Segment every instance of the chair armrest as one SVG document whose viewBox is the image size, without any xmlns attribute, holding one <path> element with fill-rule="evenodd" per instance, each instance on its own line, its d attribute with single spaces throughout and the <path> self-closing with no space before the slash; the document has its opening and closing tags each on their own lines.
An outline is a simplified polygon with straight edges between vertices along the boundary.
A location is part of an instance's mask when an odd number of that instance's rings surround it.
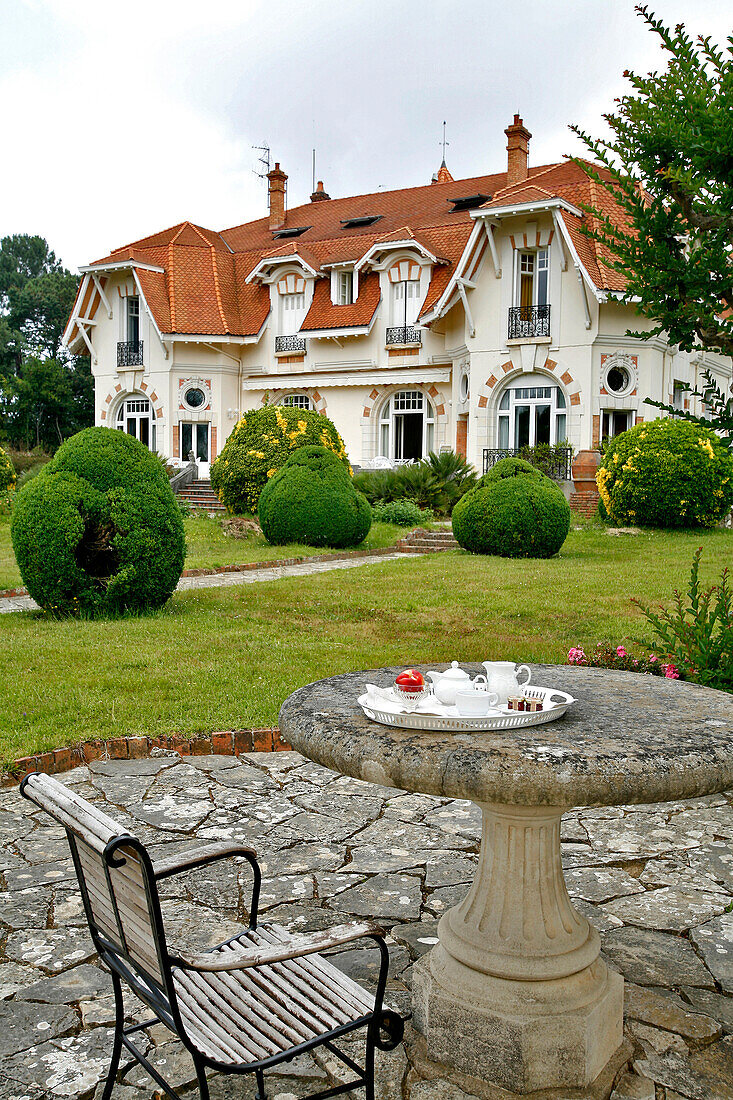
<svg viewBox="0 0 733 1100">
<path fill-rule="evenodd" d="M 177 956 L 170 955 L 171 964 L 185 968 L 205 972 L 230 971 L 265 965 L 301 957 L 348 943 L 366 936 L 383 938 L 386 930 L 371 920 L 333 927 L 320 932 L 292 936 L 287 942 L 252 948 L 237 948 L 225 953 L 218 951 L 193 954 L 181 953 Z"/>
<path fill-rule="evenodd" d="M 205 845 L 190 852 L 182 853 L 159 860 L 152 864 L 156 881 L 197 868 L 227 857 L 240 855 L 248 857 L 256 863 L 256 852 L 253 848 L 241 845 L 224 842 L 220 844 Z"/>
</svg>

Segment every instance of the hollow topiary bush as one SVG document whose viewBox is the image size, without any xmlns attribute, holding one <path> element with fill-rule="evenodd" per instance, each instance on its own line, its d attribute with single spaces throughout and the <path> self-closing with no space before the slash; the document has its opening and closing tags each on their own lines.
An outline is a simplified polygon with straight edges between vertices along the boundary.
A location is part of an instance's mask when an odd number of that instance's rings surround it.
<svg viewBox="0 0 733 1100">
<path fill-rule="evenodd" d="M 140 442 L 121 432 L 106 428 L 88 428 L 63 443 L 52 460 L 17 494 L 11 524 L 13 547 L 23 580 L 33 598 L 45 609 L 58 614 L 118 614 L 128 610 L 140 611 L 162 606 L 174 591 L 185 561 L 185 538 L 181 514 L 161 461 Z"/>
<path fill-rule="evenodd" d="M 733 504 L 733 457 L 712 430 L 679 419 L 660 419 L 637 425 L 609 441 L 596 477 L 601 500 L 613 523 L 669 528 L 712 527 L 719 522 Z"/>
<path fill-rule="evenodd" d="M 339 548 L 357 545 L 366 537 L 371 525 L 372 513 L 366 497 L 354 488 L 351 477 L 339 458 L 332 451 L 320 446 L 304 446 L 294 452 L 266 484 L 260 495 L 258 513 L 263 534 L 270 543 L 279 545 L 292 542 Z"/>
<path fill-rule="evenodd" d="M 305 445 L 319 445 L 335 453 L 347 473 L 351 473 L 343 441 L 332 422 L 326 417 L 315 412 L 291 407 L 267 406 L 246 412 L 235 427 L 211 470 L 211 482 L 221 501 L 231 513 L 256 513 L 261 491 L 273 473 L 280 469 L 293 451 Z"/>
<path fill-rule="evenodd" d="M 557 553 L 567 537 L 570 524 L 570 508 L 562 492 L 547 476 L 521 460 L 504 459 L 482 478 L 480 484 L 460 499 L 453 510 L 453 532 L 460 545 L 473 553 L 490 554 L 506 557 L 550 557 Z"/>
<path fill-rule="evenodd" d="M 16 473 L 12 462 L 8 454 L 0 446 L 0 499 L 7 499 L 16 482 Z"/>
</svg>

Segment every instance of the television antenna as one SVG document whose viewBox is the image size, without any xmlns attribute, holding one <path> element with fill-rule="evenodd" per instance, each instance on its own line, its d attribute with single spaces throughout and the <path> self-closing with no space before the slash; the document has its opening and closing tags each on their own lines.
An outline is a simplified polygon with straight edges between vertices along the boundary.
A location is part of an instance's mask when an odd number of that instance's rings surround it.
<svg viewBox="0 0 733 1100">
<path fill-rule="evenodd" d="M 253 145 L 252 149 L 262 154 L 257 158 L 257 162 L 263 170 L 259 172 L 257 168 L 253 169 L 254 174 L 262 179 L 266 178 L 271 169 L 271 149 L 266 141 L 261 146 Z"/>
</svg>

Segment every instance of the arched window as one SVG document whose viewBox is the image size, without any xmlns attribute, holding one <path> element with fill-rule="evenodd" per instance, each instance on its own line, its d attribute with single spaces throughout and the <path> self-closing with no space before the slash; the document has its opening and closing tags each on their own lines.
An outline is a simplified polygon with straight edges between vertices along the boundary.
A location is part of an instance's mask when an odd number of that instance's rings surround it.
<svg viewBox="0 0 733 1100">
<path fill-rule="evenodd" d="M 293 393 L 285 396 L 277 403 L 282 406 L 291 407 L 307 410 L 311 409 L 310 399 L 306 394 Z"/>
<path fill-rule="evenodd" d="M 395 393 L 383 406 L 380 417 L 380 454 L 397 461 L 419 460 L 434 449 L 435 419 L 435 412 L 427 396 L 420 390 L 403 390 Z"/>
<path fill-rule="evenodd" d="M 122 430 L 140 441 L 152 451 L 156 451 L 156 427 L 154 414 L 149 399 L 141 395 L 134 395 L 123 400 L 117 412 L 115 425 L 118 430 Z"/>
<path fill-rule="evenodd" d="M 541 443 L 553 445 L 566 439 L 566 403 L 563 391 L 546 376 L 531 374 L 518 379 L 507 387 L 501 397 L 498 410 L 497 447 L 504 449 L 517 449 L 523 446 L 533 446 Z"/>
</svg>

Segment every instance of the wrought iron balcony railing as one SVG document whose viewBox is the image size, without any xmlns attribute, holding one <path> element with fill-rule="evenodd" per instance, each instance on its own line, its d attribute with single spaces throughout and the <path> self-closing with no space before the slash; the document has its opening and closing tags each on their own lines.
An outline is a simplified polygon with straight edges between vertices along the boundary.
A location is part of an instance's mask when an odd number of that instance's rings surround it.
<svg viewBox="0 0 733 1100">
<path fill-rule="evenodd" d="M 396 326 L 386 328 L 386 345 L 416 345 L 421 346 L 422 342 L 422 330 L 415 326 Z"/>
<path fill-rule="evenodd" d="M 275 337 L 275 353 L 305 353 L 306 349 L 306 342 L 305 338 L 295 335 L 290 335 L 286 336 L 279 336 Z"/>
<path fill-rule="evenodd" d="M 572 480 L 572 469 L 573 451 L 571 447 L 566 448 L 541 444 L 535 447 L 483 449 L 483 470 L 484 474 L 500 460 L 509 457 L 521 458 L 529 462 L 554 480 Z"/>
<path fill-rule="evenodd" d="M 550 336 L 550 304 L 533 306 L 520 306 L 510 307 L 508 313 L 508 339 L 526 339 Z"/>
<path fill-rule="evenodd" d="M 117 368 L 143 365 L 143 341 L 117 342 Z"/>
</svg>

